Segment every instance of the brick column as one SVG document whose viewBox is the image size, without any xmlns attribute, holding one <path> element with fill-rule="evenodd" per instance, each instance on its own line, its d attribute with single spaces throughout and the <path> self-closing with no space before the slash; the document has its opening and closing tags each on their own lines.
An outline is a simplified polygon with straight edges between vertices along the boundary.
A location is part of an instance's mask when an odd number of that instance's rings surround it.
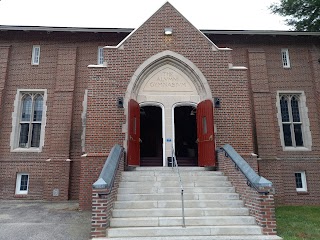
<svg viewBox="0 0 320 240">
<path fill-rule="evenodd" d="M 122 171 L 124 171 L 124 164 L 125 160 L 124 153 L 122 154 L 117 171 L 114 182 L 113 188 L 109 192 L 109 189 L 96 189 L 92 188 L 92 218 L 91 237 L 106 237 L 106 230 L 110 225 L 110 220 L 112 213 L 113 204 L 116 199 Z"/>
<path fill-rule="evenodd" d="M 113 81 L 106 77 L 107 71 L 106 67 L 89 67 L 88 91 L 87 108 L 86 130 L 85 143 L 86 157 L 83 157 L 81 161 L 81 174 L 79 194 L 79 204 L 81 209 L 91 209 L 91 195 L 92 185 L 97 179 L 109 152 L 115 144 L 123 145 L 124 136 L 122 127 L 126 120 L 125 121 L 124 109 L 117 106 L 117 98 L 125 95 L 125 90 L 122 86 L 121 80 Z"/>
<path fill-rule="evenodd" d="M 309 50 L 309 61 L 311 68 L 312 72 L 312 76 L 314 88 L 314 93 L 317 105 L 317 109 L 318 119 L 320 115 L 320 104 L 318 104 L 320 101 L 320 51 L 316 48 L 314 47 L 313 49 Z"/>
<path fill-rule="evenodd" d="M 314 49 L 309 50 L 309 60 L 312 70 L 313 79 L 314 79 L 315 88 L 319 96 L 320 90 L 320 62 L 319 64 L 320 58 L 320 51 L 316 48 L 312 48 Z"/>
<path fill-rule="evenodd" d="M 3 101 L 5 88 L 8 75 L 8 67 L 10 50 L 11 46 L 1 45 L 0 46 L 0 113 L 2 113 L 2 103 L 5 101 Z M 1 115 L 2 117 L 2 114 Z"/>
<path fill-rule="evenodd" d="M 237 193 L 239 193 L 240 197 L 244 202 L 246 207 L 248 207 L 250 215 L 255 217 L 257 224 L 262 228 L 263 234 L 268 235 L 277 235 L 276 226 L 274 195 L 273 196 L 274 188 L 269 188 L 259 189 L 262 191 L 269 191 L 269 194 L 265 195 L 257 192 L 256 190 L 252 188 L 247 185 L 247 180 L 243 174 L 235 168 L 233 161 L 230 158 L 226 157 L 224 152 L 219 152 L 218 155 L 219 165 L 219 169 L 224 172 L 235 188 Z"/>
<path fill-rule="evenodd" d="M 270 158 L 274 159 L 276 155 L 276 147 L 274 117 L 274 110 L 273 112 L 274 105 L 270 91 L 269 86 L 268 76 L 267 69 L 266 56 L 264 51 L 259 49 L 251 49 L 248 51 L 249 71 L 249 77 L 251 84 L 254 114 L 257 139 L 258 151 L 259 157 L 264 158 Z"/>
<path fill-rule="evenodd" d="M 81 161 L 80 179 L 79 200 L 79 206 L 81 210 L 89 210 L 91 209 L 92 199 L 92 185 L 98 178 L 101 171 L 106 160 L 108 155 L 106 154 L 88 154 L 87 156 L 82 158 Z"/>
<path fill-rule="evenodd" d="M 106 195 L 108 191 L 107 189 L 92 189 L 92 207 L 91 232 L 91 236 L 92 238 L 97 237 L 106 237 L 107 219 L 107 215 L 108 195 Z"/>
<path fill-rule="evenodd" d="M 62 47 L 58 49 L 58 61 L 57 66 L 55 87 L 53 95 L 53 103 L 50 110 L 51 135 L 50 142 L 50 160 L 48 160 L 47 175 L 45 193 L 45 198 L 48 200 L 67 200 L 69 193 L 70 151 L 70 139 L 72 126 L 72 122 L 74 89 L 76 74 L 76 65 L 77 47 Z"/>
</svg>

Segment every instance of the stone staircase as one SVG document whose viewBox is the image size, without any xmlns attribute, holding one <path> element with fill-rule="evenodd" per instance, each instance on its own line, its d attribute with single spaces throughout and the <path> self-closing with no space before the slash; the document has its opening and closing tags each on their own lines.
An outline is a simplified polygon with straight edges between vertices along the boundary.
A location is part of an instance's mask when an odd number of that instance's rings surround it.
<svg viewBox="0 0 320 240">
<path fill-rule="evenodd" d="M 114 205 L 110 227 L 107 231 L 107 238 L 102 239 L 132 240 L 136 239 L 165 240 L 173 239 L 180 240 L 186 240 L 191 239 L 195 240 L 218 239 L 242 240 L 251 239 L 259 240 L 276 239 L 282 239 L 276 236 L 268 236 L 262 235 L 260 227 L 255 224 L 255 219 L 249 215 L 248 211 L 231 184 L 221 172 L 213 171 L 207 171 L 203 168 L 197 167 L 180 167 L 180 171 L 182 179 L 184 190 L 185 217 L 186 227 L 182 227 L 181 193 L 178 175 L 169 167 L 139 167 L 132 171 L 122 172 L 122 178 L 118 191 L 117 200 Z"/>
</svg>

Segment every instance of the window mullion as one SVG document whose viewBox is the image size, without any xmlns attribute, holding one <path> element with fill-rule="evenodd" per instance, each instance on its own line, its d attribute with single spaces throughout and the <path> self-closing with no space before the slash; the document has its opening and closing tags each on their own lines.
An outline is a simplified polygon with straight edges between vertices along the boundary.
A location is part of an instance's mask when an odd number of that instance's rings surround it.
<svg viewBox="0 0 320 240">
<path fill-rule="evenodd" d="M 28 148 L 32 147 L 31 146 L 31 142 L 32 136 L 33 126 L 32 122 L 29 123 L 29 127 L 28 142 Z"/>
<path fill-rule="evenodd" d="M 29 129 L 28 140 L 28 148 L 32 147 L 31 146 L 32 136 L 33 126 L 34 110 L 35 105 L 34 107 L 35 102 L 34 99 L 35 95 L 33 93 L 32 95 L 32 107 L 30 115 Z"/>
<path fill-rule="evenodd" d="M 290 96 L 288 103 L 289 110 L 289 114 L 290 126 L 291 126 L 290 128 L 291 132 L 292 146 L 295 147 L 296 147 L 295 133 L 294 130 L 293 116 L 292 111 L 291 100 L 292 96 Z"/>
<path fill-rule="evenodd" d="M 305 142 L 305 134 L 302 132 L 304 131 L 303 128 L 302 124 L 303 126 L 303 122 L 302 118 L 303 120 L 302 112 L 301 101 L 301 97 L 299 97 L 299 103 L 298 107 L 300 119 L 300 122 L 296 122 L 296 123 L 301 125 L 302 136 L 302 140 L 304 144 Z"/>
</svg>

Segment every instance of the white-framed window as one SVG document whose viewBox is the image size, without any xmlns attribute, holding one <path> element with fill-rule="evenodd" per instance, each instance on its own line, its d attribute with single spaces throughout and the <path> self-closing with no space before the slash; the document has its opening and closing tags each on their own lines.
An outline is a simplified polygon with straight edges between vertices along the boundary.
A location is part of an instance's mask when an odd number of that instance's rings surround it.
<svg viewBox="0 0 320 240">
<path fill-rule="evenodd" d="M 104 47 L 100 46 L 98 48 L 97 63 L 98 65 L 102 65 L 104 63 L 103 48 Z"/>
<path fill-rule="evenodd" d="M 40 61 L 40 45 L 33 45 L 32 51 L 32 55 L 31 64 L 34 65 L 39 65 Z"/>
<path fill-rule="evenodd" d="M 298 91 L 292 91 L 288 92 L 278 92 L 277 97 L 278 118 L 280 130 L 281 145 L 283 146 L 283 150 L 311 150 L 312 140 L 311 141 L 310 123 L 308 117 L 308 110 L 306 104 L 306 98 L 304 92 Z"/>
<path fill-rule="evenodd" d="M 306 192 L 307 190 L 307 186 L 306 175 L 305 171 L 301 171 L 299 172 L 295 172 L 296 191 L 299 192 Z"/>
<path fill-rule="evenodd" d="M 16 187 L 15 194 L 28 194 L 29 184 L 29 174 L 27 173 L 17 173 L 16 182 Z"/>
<path fill-rule="evenodd" d="M 11 151 L 26 151 L 37 152 L 41 151 L 44 143 L 44 136 L 46 120 L 46 108 L 47 90 L 27 90 L 18 90 L 17 93 L 14 105 L 14 111 L 12 115 L 13 125 L 12 129 L 11 138 Z"/>
<path fill-rule="evenodd" d="M 288 49 L 281 49 L 281 53 L 283 68 L 289 68 L 291 67 L 290 62 L 289 53 Z"/>
</svg>

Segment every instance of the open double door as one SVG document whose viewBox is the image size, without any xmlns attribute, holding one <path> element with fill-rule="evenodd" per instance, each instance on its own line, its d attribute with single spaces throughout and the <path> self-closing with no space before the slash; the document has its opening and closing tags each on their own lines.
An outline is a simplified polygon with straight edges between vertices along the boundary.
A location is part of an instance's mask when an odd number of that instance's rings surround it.
<svg viewBox="0 0 320 240">
<path fill-rule="evenodd" d="M 215 166 L 216 164 L 215 144 L 214 137 L 213 110 L 213 105 L 211 100 L 204 100 L 197 105 L 196 117 L 197 125 L 197 129 L 198 157 L 198 166 Z M 140 166 L 140 106 L 135 100 L 131 99 L 128 104 L 128 152 L 127 156 L 128 160 L 128 165 L 135 166 Z"/>
</svg>

